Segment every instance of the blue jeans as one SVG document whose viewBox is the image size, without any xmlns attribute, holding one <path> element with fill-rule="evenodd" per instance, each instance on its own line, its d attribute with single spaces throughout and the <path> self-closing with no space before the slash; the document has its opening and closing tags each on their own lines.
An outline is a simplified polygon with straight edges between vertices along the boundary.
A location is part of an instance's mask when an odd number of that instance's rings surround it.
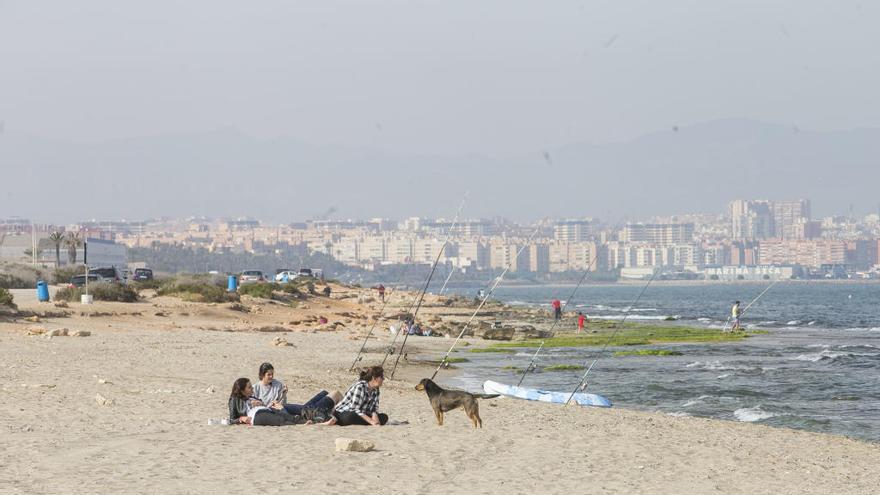
<svg viewBox="0 0 880 495">
<path fill-rule="evenodd" d="M 332 398 L 328 397 L 328 391 L 323 390 L 304 404 L 285 404 L 284 408 L 286 412 L 292 415 L 302 415 L 302 408 L 317 408 L 329 410 L 332 410 L 335 405 L 335 403 Z"/>
</svg>

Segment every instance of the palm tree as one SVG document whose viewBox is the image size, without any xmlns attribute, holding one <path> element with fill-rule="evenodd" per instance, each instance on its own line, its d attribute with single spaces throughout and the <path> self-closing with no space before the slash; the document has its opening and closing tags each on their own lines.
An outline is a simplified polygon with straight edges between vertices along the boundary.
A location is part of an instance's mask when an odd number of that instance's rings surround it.
<svg viewBox="0 0 880 495">
<path fill-rule="evenodd" d="M 55 247 L 56 261 L 56 267 L 60 267 L 61 264 L 60 251 L 61 244 L 63 243 L 65 237 L 63 233 L 59 231 L 54 231 L 49 235 L 49 239 Z"/>
<path fill-rule="evenodd" d="M 79 233 L 75 232 L 68 232 L 65 242 L 67 246 L 68 252 L 68 260 L 69 264 L 76 264 L 77 254 L 77 248 L 82 246 L 82 241 L 79 236 Z"/>
</svg>

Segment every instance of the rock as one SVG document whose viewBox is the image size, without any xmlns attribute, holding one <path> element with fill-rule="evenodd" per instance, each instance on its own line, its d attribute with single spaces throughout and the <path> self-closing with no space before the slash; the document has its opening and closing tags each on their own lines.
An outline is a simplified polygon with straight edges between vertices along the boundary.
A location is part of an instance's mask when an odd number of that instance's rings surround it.
<svg viewBox="0 0 880 495">
<path fill-rule="evenodd" d="M 27 336 L 28 335 L 42 335 L 46 333 L 46 329 L 44 327 L 38 326 L 31 326 L 26 329 Z"/>
<path fill-rule="evenodd" d="M 155 316 L 160 317 L 166 317 L 167 315 L 166 313 L 161 311 L 158 311 L 154 313 Z"/>
<path fill-rule="evenodd" d="M 67 302 L 65 301 L 56 301 L 54 304 L 55 307 L 60 308 L 68 308 L 69 306 Z"/>
<path fill-rule="evenodd" d="M 347 438 L 337 438 L 335 441 L 335 450 L 338 452 L 367 452 L 371 451 L 375 448 L 375 444 L 372 441 Z"/>
<path fill-rule="evenodd" d="M 293 345 L 281 337 L 277 337 L 272 341 L 272 345 L 275 346 L 284 347 L 291 346 Z"/>
<path fill-rule="evenodd" d="M 35 315 L 31 315 L 33 316 L 26 317 L 25 320 L 26 321 L 35 323 L 39 323 L 41 321 L 40 320 L 39 316 Z"/>
<path fill-rule="evenodd" d="M 111 399 L 106 398 L 100 394 L 96 394 L 95 399 L 95 400 L 98 405 L 105 406 L 112 406 L 115 402 Z"/>
<path fill-rule="evenodd" d="M 64 336 L 68 336 L 68 329 L 66 328 L 62 328 L 58 329 L 53 329 L 43 334 L 47 337 L 52 338 L 50 337 Z"/>
<path fill-rule="evenodd" d="M 204 391 L 207 393 L 211 394 L 215 393 L 215 388 L 214 386 L 210 386 Z"/>
<path fill-rule="evenodd" d="M 70 334 L 70 336 L 75 337 L 86 337 L 91 335 L 91 332 L 86 330 L 77 330 Z"/>
<path fill-rule="evenodd" d="M 478 335 L 484 339 L 491 340 L 504 340 L 508 341 L 512 339 L 515 333 L 515 329 L 511 327 L 504 327 L 500 328 L 481 329 L 482 335 Z"/>
<path fill-rule="evenodd" d="M 287 332 L 288 330 L 287 328 L 277 325 L 268 325 L 270 326 L 265 326 L 255 329 L 255 331 L 262 332 Z"/>
</svg>

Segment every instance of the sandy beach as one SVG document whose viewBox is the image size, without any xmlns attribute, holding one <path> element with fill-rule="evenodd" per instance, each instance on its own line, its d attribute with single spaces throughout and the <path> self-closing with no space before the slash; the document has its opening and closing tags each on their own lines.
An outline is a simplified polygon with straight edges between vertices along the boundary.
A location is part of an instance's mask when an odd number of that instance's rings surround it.
<svg viewBox="0 0 880 495">
<path fill-rule="evenodd" d="M 287 427 L 209 426 L 207 420 L 224 418 L 231 383 L 241 375 L 255 379 L 260 362 L 273 362 L 277 377 L 290 387 L 289 400 L 302 402 L 321 389 L 344 391 L 355 379 L 349 368 L 378 304 L 355 299 L 310 300 L 308 310 L 244 299 L 249 312 L 166 297 L 149 297 L 138 303 L 97 303 L 88 309 L 104 316 L 83 316 L 84 307 L 73 302 L 65 309 L 27 299 L 32 290 L 15 292 L 21 311 L 67 311 L 70 316 L 31 322 L 16 318 L 0 319 L 0 382 L 5 400 L 0 403 L 0 426 L 3 448 L 0 454 L 0 493 L 284 493 L 292 490 L 373 493 L 876 493 L 880 482 L 878 445 L 834 436 L 732 422 L 613 409 L 566 407 L 502 398 L 480 401 L 484 428 L 475 431 L 462 411 L 447 413 L 445 426 L 437 426 L 425 395 L 413 389 L 418 380 L 433 373 L 433 368 L 407 363 L 382 389 L 380 410 L 409 424 L 383 427 Z M 410 354 L 438 359 L 451 342 L 444 338 L 411 338 Z M 303 315 L 320 313 L 350 320 L 342 329 L 317 331 L 303 322 Z M 374 441 L 377 450 L 368 453 L 334 452 L 334 440 L 340 436 Z M 380 362 L 387 332 L 382 331 L 378 340 L 371 341 L 362 364 Z M 27 335 L 57 328 L 90 331 L 87 337 Z M 292 345 L 272 345 L 279 336 Z M 466 339 L 473 345 L 484 345 L 482 339 Z"/>
</svg>

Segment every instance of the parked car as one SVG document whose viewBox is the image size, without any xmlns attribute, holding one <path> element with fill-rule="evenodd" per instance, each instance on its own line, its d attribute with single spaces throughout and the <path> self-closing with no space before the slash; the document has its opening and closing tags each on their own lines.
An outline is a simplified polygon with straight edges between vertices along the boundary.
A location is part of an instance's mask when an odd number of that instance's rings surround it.
<svg viewBox="0 0 880 495">
<path fill-rule="evenodd" d="M 115 267 L 104 267 L 94 268 L 89 270 L 89 274 L 96 274 L 102 277 L 105 281 L 117 283 L 125 283 L 126 281 L 124 274 L 120 270 Z"/>
<path fill-rule="evenodd" d="M 287 283 L 293 281 L 301 275 L 299 273 L 291 270 L 286 270 L 280 272 L 276 274 L 274 280 L 278 283 Z"/>
<path fill-rule="evenodd" d="M 154 276 L 153 277 L 153 272 L 151 269 L 141 268 L 137 268 L 134 272 L 132 279 L 135 281 L 144 281 L 153 280 Z"/>
<path fill-rule="evenodd" d="M 71 277 L 68 287 L 71 288 L 79 288 L 84 286 L 86 282 L 86 275 L 78 275 Z M 90 273 L 88 276 L 88 280 L 89 284 L 99 283 L 105 281 L 105 279 L 99 275 Z"/>
<path fill-rule="evenodd" d="M 240 274 L 239 279 L 239 284 L 262 282 L 266 280 L 262 272 L 258 270 L 245 270 Z"/>
</svg>

